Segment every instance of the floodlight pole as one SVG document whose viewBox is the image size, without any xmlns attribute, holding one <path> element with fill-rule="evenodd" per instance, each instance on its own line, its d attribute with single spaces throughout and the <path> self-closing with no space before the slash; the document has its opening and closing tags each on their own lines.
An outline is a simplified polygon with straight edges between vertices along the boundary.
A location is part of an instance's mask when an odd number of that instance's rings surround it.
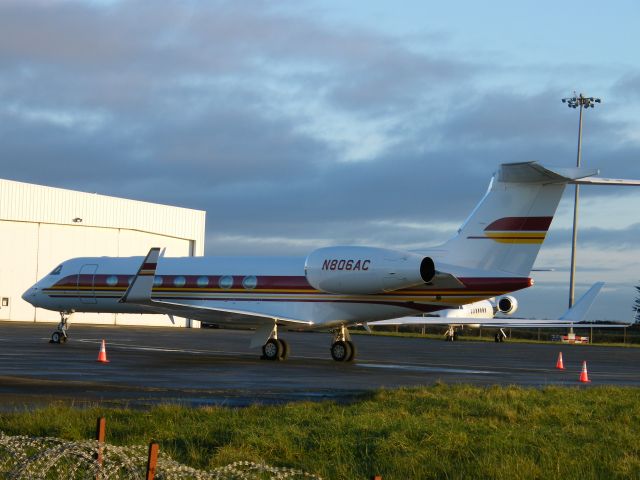
<svg viewBox="0 0 640 480">
<path fill-rule="evenodd" d="M 563 103 L 567 103 L 570 108 L 579 108 L 579 119 L 578 142 L 576 166 L 579 168 L 581 164 L 581 146 L 582 136 L 583 114 L 583 108 L 594 108 L 594 103 L 601 103 L 601 98 L 586 97 L 582 94 L 576 96 L 574 92 L 574 97 L 561 99 Z M 571 263 L 570 278 L 569 309 L 573 306 L 574 302 L 575 282 L 575 274 L 577 234 L 577 228 L 579 204 L 579 185 L 575 184 L 573 224 L 572 240 Z M 573 333 L 573 328 L 571 328 L 569 333 Z"/>
<path fill-rule="evenodd" d="M 568 307 L 570 308 L 574 305 L 575 291 L 575 277 L 576 255 L 577 231 L 579 204 L 579 185 L 576 183 L 574 194 L 574 207 L 573 220 L 572 243 L 571 258 L 570 283 L 569 302 Z M 579 168 L 581 164 L 581 150 L 583 115 L 583 104 L 580 102 L 579 111 L 579 119 L 578 142 L 576 166 Z"/>
</svg>

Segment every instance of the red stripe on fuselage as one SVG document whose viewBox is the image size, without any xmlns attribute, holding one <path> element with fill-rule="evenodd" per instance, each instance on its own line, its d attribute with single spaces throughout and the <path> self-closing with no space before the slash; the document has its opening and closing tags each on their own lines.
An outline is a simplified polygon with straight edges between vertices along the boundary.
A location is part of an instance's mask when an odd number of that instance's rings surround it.
<svg viewBox="0 0 640 480">
<path fill-rule="evenodd" d="M 553 217 L 504 217 L 493 222 L 484 229 L 486 231 L 547 231 L 552 221 Z"/>
<path fill-rule="evenodd" d="M 222 292 L 232 290 L 236 293 L 260 293 L 264 291 L 271 293 L 312 294 L 320 294 L 324 293 L 313 288 L 304 276 L 257 276 L 257 287 L 250 289 L 243 289 L 242 282 L 243 276 L 233 276 L 233 285 L 229 288 L 219 288 L 220 276 L 190 275 L 155 275 L 162 278 L 162 284 L 154 286 L 154 290 L 170 289 L 174 292 L 218 291 Z M 514 291 L 529 287 L 533 284 L 532 279 L 525 277 L 462 277 L 458 279 L 463 283 L 464 287 L 443 289 L 436 286 L 425 285 L 384 293 L 384 295 L 432 295 L 445 294 L 462 295 L 469 293 L 489 291 L 493 294 L 500 294 Z M 67 276 L 49 288 L 53 290 L 100 289 L 125 289 L 133 275 L 97 275 L 84 274 Z M 185 280 L 184 284 L 175 285 L 175 280 L 179 277 Z M 207 285 L 203 283 L 203 278 L 208 279 Z"/>
</svg>

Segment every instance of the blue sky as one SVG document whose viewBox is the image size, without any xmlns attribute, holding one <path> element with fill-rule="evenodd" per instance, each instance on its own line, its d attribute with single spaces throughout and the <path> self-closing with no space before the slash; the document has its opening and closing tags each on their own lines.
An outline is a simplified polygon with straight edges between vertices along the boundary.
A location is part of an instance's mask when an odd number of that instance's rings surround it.
<svg viewBox="0 0 640 480">
<path fill-rule="evenodd" d="M 640 178 L 640 65 L 637 59 L 639 5 L 634 2 L 541 2 L 232 1 L 8 1 L 0 2 L 0 164 L 6 178 L 207 210 L 207 254 L 305 254 L 322 245 L 352 243 L 399 248 L 417 248 L 437 244 L 452 235 L 484 192 L 491 174 L 500 162 L 535 160 L 551 165 L 574 165 L 578 115 L 559 101 L 575 91 L 602 97 L 604 103 L 585 113 L 583 164 L 600 168 L 603 176 Z M 608 281 L 591 318 L 630 318 L 634 284 L 640 280 L 640 192 L 615 188 L 584 188 L 577 275 L 579 293 L 596 280 Z M 557 316 L 567 303 L 571 202 L 566 196 L 536 265 L 555 268 L 554 272 L 535 274 L 536 287 L 519 295 L 523 315 Z"/>
</svg>

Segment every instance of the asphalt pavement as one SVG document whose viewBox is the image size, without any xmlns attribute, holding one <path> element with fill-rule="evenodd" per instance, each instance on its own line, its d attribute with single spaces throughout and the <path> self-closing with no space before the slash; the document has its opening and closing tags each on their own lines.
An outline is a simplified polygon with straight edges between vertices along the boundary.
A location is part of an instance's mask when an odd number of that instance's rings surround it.
<svg viewBox="0 0 640 480">
<path fill-rule="evenodd" d="M 192 405 L 246 405 L 257 402 L 268 404 L 299 400 L 331 399 L 343 402 L 375 389 L 431 385 L 436 382 L 535 386 L 554 385 L 582 386 L 617 385 L 640 386 L 640 348 L 608 347 L 592 345 L 531 344 L 457 341 L 453 342 L 422 338 L 407 338 L 361 335 L 352 336 L 359 352 L 353 364 L 332 361 L 329 351 L 331 337 L 329 333 L 294 332 L 280 331 L 280 336 L 289 342 L 291 352 L 288 360 L 276 362 L 261 360 L 259 350 L 248 349 L 252 332 L 220 329 L 189 329 L 177 328 L 71 325 L 69 342 L 60 345 L 48 343 L 54 324 L 11 322 L 0 322 L 0 409 L 8 409 L 38 406 L 56 402 L 84 405 L 130 406 L 137 408 L 168 402 Z M 580 384 L 578 380 L 583 360 L 587 361 L 591 384 Z M 102 338 L 106 341 L 108 364 L 96 362 Z M 565 370 L 556 370 L 555 365 L 559 351 L 563 352 Z"/>
</svg>

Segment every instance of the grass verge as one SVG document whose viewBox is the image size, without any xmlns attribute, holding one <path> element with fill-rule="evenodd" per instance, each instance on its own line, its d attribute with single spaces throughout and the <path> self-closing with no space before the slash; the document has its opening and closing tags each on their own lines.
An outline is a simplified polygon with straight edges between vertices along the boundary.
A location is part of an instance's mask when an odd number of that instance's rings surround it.
<svg viewBox="0 0 640 480">
<path fill-rule="evenodd" d="M 294 403 L 278 406 L 255 406 L 241 409 L 220 407 L 194 408 L 163 406 L 144 411 L 94 408 L 82 409 L 59 405 L 33 411 L 0 413 L 0 430 L 10 435 L 54 436 L 72 440 L 92 439 L 96 416 L 107 416 L 107 442 L 119 445 L 145 444 L 152 439 L 159 441 L 162 450 L 181 462 L 197 468 L 213 468 L 241 459 L 301 469 L 331 479 L 365 479 L 380 473 L 384 479 L 469 478 L 640 478 L 640 389 L 619 387 L 545 388 L 451 386 L 440 384 L 432 387 L 379 391 L 347 405 L 332 403 Z"/>
</svg>

